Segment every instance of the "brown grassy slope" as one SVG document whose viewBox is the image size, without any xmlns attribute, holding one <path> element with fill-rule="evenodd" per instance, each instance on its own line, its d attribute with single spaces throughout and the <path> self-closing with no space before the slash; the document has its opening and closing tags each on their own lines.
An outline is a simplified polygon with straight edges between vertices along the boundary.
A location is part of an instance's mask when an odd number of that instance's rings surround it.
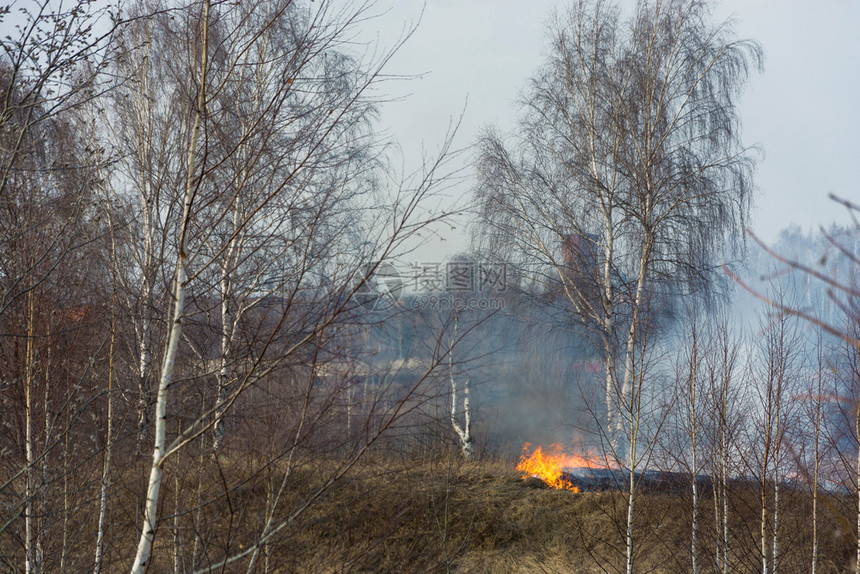
<svg viewBox="0 0 860 574">
<path fill-rule="evenodd" d="M 626 498 L 622 493 L 577 493 L 550 489 L 537 479 L 522 480 L 510 461 L 462 462 L 458 457 L 407 459 L 376 453 L 365 459 L 278 535 L 264 550 L 255 572 L 290 573 L 399 572 L 515 573 L 623 572 Z M 209 457 L 172 467 L 165 485 L 160 526 L 156 538 L 151 572 L 172 572 L 175 544 L 179 544 L 181 571 L 190 570 L 194 555 L 199 569 L 250 547 L 260 532 L 270 486 L 280 484 L 284 470 L 276 463 L 266 466 L 238 456 L 216 466 Z M 685 492 L 671 494 L 643 494 L 637 498 L 635 518 L 635 572 L 690 572 L 690 502 Z M 130 467 L 114 475 L 104 573 L 127 571 L 138 535 L 139 470 Z M 755 484 L 735 483 L 730 496 L 730 572 L 760 572 L 758 491 Z M 821 573 L 844 572 L 849 568 L 856 537 L 852 524 L 857 498 L 828 496 L 820 506 Z M 811 554 L 810 493 L 786 490 L 781 493 L 780 570 L 784 573 L 808 572 Z M 97 498 L 83 505 L 80 515 L 91 518 L 73 522 L 74 539 L 70 539 L 65 571 L 91 571 Z M 280 506 L 282 513 L 296 507 L 329 474 L 331 463 L 319 458 L 304 462 L 295 469 Z M 713 519 L 713 499 L 706 494 L 700 504 L 699 571 L 715 572 L 716 532 Z M 0 538 L 0 559 L 12 571 L 23 570 L 21 543 L 8 532 Z M 239 562 L 218 572 L 247 572 L 247 562 Z M 180 513 L 178 522 L 171 515 L 176 507 Z"/>
<path fill-rule="evenodd" d="M 548 489 L 537 479 L 523 480 L 509 466 L 490 462 L 466 464 L 448 460 L 437 463 L 391 465 L 383 472 L 366 465 L 315 509 L 315 518 L 290 544 L 277 547 L 272 556 L 284 571 L 307 572 L 464 572 L 485 573 L 623 571 L 626 497 L 620 493 L 577 493 Z M 641 494 L 636 505 L 635 572 L 690 572 L 690 504 L 684 493 L 673 495 Z M 731 500 L 730 572 L 755 572 L 760 568 L 757 493 L 751 485 L 736 485 Z M 784 493 L 780 532 L 780 569 L 784 572 L 808 572 L 811 553 L 809 493 Z M 852 552 L 853 535 L 839 531 L 844 521 L 832 515 L 835 508 L 849 517 L 851 500 L 830 499 L 830 510 L 822 510 L 820 572 L 844 572 Z M 701 571 L 713 571 L 715 538 L 712 498 L 703 498 L 700 509 L 699 564 Z"/>
</svg>

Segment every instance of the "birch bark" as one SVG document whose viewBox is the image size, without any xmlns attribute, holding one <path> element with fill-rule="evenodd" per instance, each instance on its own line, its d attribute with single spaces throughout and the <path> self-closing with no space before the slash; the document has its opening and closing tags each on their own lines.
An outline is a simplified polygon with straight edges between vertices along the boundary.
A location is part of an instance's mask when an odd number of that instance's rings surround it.
<svg viewBox="0 0 860 574">
<path fill-rule="evenodd" d="M 179 231 L 177 263 L 173 281 L 174 289 L 174 306 L 172 314 L 172 324 L 162 365 L 155 407 L 155 425 L 153 454 L 148 485 L 143 526 L 134 561 L 131 570 L 132 574 L 144 574 L 149 565 L 156 528 L 160 489 L 163 477 L 163 464 L 166 451 L 167 411 L 168 392 L 173 377 L 177 352 L 182 333 L 182 326 L 185 310 L 185 300 L 187 285 L 187 273 L 186 269 L 188 257 L 186 250 L 187 233 L 193 214 L 193 206 L 195 195 L 195 168 L 197 161 L 197 144 L 206 102 L 206 82 L 208 43 L 208 29 L 210 2 L 206 0 L 204 7 L 200 52 L 199 91 L 188 150 L 187 172 L 183 208 Z"/>
</svg>

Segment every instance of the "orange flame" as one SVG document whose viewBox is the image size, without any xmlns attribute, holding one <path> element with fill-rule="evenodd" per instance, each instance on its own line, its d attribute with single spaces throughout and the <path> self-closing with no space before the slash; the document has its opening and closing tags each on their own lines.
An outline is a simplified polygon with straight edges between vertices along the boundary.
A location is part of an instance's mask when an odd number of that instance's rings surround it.
<svg viewBox="0 0 860 574">
<path fill-rule="evenodd" d="M 564 468 L 586 467 L 591 468 L 602 468 L 606 466 L 598 457 L 592 455 L 568 454 L 563 451 L 563 447 L 558 444 L 552 444 L 546 452 L 538 445 L 531 454 L 527 453 L 531 444 L 525 443 L 520 461 L 516 468 L 523 473 L 523 479 L 532 476 L 537 477 L 553 488 L 571 490 L 578 493 L 580 489 L 562 477 Z"/>
</svg>

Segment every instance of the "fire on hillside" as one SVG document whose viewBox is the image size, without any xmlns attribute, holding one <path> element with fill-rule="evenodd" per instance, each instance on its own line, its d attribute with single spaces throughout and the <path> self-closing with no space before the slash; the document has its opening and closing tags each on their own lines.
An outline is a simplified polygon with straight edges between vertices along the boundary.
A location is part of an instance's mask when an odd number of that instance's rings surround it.
<svg viewBox="0 0 860 574">
<path fill-rule="evenodd" d="M 553 488 L 569 490 L 580 492 L 579 486 L 574 483 L 569 475 L 569 470 L 579 468 L 591 469 L 608 468 L 608 464 L 599 457 L 590 453 L 584 454 L 573 454 L 565 453 L 563 447 L 558 444 L 552 444 L 545 452 L 541 446 L 537 446 L 533 452 L 529 453 L 531 443 L 525 443 L 523 447 L 523 453 L 516 469 L 523 473 L 523 478 L 537 477 Z"/>
<path fill-rule="evenodd" d="M 545 451 L 540 445 L 530 452 L 530 444 L 525 442 L 522 455 L 516 469 L 523 473 L 522 479 L 533 477 L 539 478 L 552 488 L 580 492 L 629 492 L 631 477 L 636 489 L 642 492 L 661 493 L 677 493 L 689 489 L 693 478 L 689 473 L 654 470 L 635 471 L 632 476 L 628 470 L 592 453 L 582 454 L 568 454 L 560 444 L 553 444 Z M 700 492 L 708 491 L 713 486 L 710 477 L 706 475 L 696 475 L 695 480 Z"/>
</svg>

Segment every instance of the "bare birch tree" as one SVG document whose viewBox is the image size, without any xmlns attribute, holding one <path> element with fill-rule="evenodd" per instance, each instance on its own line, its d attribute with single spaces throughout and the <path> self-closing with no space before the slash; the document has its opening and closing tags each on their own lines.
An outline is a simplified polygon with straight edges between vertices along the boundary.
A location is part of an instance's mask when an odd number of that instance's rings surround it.
<svg viewBox="0 0 860 574">
<path fill-rule="evenodd" d="M 812 495 L 812 514 L 811 518 L 812 530 L 812 543 L 810 573 L 817 574 L 819 562 L 819 512 L 820 480 L 821 463 L 823 458 L 822 433 L 822 418 L 825 398 L 824 396 L 825 384 L 830 378 L 827 373 L 828 369 L 828 363 L 822 335 L 819 330 L 815 339 L 814 376 L 809 383 L 809 399 L 806 404 L 806 412 L 807 418 L 812 428 L 812 471 L 807 473 Z"/>
<path fill-rule="evenodd" d="M 102 130 L 122 160 L 111 184 L 119 202 L 137 206 L 125 226 L 132 268 L 120 269 L 139 347 L 140 425 L 154 441 L 142 528 L 132 571 L 141 573 L 151 566 L 166 472 L 189 444 L 199 444 L 209 430 L 216 455 L 221 452 L 229 435 L 228 416 L 251 404 L 241 396 L 273 377 L 290 373 L 290 406 L 302 405 L 286 429 L 294 428 L 293 444 L 281 442 L 280 455 L 291 470 L 296 453 L 321 440 L 331 407 L 350 391 L 347 373 L 338 373 L 333 344 L 338 323 L 352 312 L 350 295 L 366 283 L 382 261 L 395 255 L 409 236 L 428 222 L 417 218 L 419 205 L 439 177 L 441 163 L 432 161 L 422 178 L 386 196 L 376 185 L 380 148 L 370 126 L 375 113 L 371 92 L 392 52 L 360 54 L 348 39 L 355 25 L 367 16 L 367 6 L 338 7 L 330 3 L 302 4 L 287 1 L 236 6 L 220 2 L 156 3 L 138 6 L 124 40 L 130 56 L 117 65 L 129 83 L 116 93 Z M 262 550 L 353 465 L 392 423 L 426 377 L 425 372 L 404 389 L 389 385 L 388 397 L 371 409 L 374 423 L 358 445 L 345 445 L 349 454 L 311 498 L 284 510 L 292 470 L 272 489 L 265 522 L 243 552 L 226 546 L 220 566 L 244 560 L 252 570 Z M 202 383 L 202 413 L 180 419 L 177 407 L 188 413 L 184 389 L 193 380 Z M 164 321 L 164 345 L 157 344 L 156 320 Z M 150 372 L 158 378 L 151 406 L 149 395 Z M 173 532 L 180 532 L 181 505 L 177 502 Z M 202 568 L 197 551 L 190 569 Z M 205 556 L 213 568 L 213 548 Z M 174 428 L 170 420 L 189 420 Z"/>
<path fill-rule="evenodd" d="M 781 493 L 787 472 L 785 468 L 788 462 L 786 445 L 790 440 L 790 422 L 797 417 L 795 405 L 791 398 L 796 395 L 797 378 L 803 354 L 802 343 L 795 319 L 767 308 L 760 318 L 758 344 L 750 375 L 756 385 L 758 403 L 752 410 L 753 423 L 747 446 L 753 450 L 757 466 L 752 473 L 757 477 L 759 486 L 760 532 L 759 546 L 762 572 L 777 572 L 780 560 Z M 777 285 L 774 289 L 778 300 L 785 300 L 784 289 Z"/>
<path fill-rule="evenodd" d="M 738 383 L 743 340 L 732 327 L 728 316 L 722 316 L 715 326 L 712 352 L 706 356 L 704 365 L 708 382 L 708 405 L 711 451 L 710 469 L 714 486 L 713 503 L 713 523 L 715 534 L 714 554 L 717 569 L 725 574 L 732 570 L 729 505 L 729 480 L 736 470 L 731 463 L 737 456 L 737 443 L 741 428 L 742 408 L 740 404 L 743 400 Z"/>
<path fill-rule="evenodd" d="M 780 254 L 766 245 L 753 235 L 759 245 L 773 260 L 778 273 L 795 275 L 804 281 L 820 285 L 828 297 L 827 306 L 808 308 L 758 291 L 731 273 L 728 274 L 743 287 L 780 314 L 796 318 L 808 323 L 840 341 L 847 352 L 848 364 L 843 367 L 840 377 L 847 383 L 847 391 L 856 397 L 858 381 L 860 346 L 857 327 L 860 323 L 860 290 L 858 286 L 858 267 L 860 263 L 860 242 L 857 238 L 860 228 L 857 217 L 860 212 L 860 205 L 831 194 L 831 199 L 844 206 L 852 219 L 853 225 L 843 233 L 838 235 L 821 230 L 826 242 L 827 252 L 823 254 L 817 265 L 809 265 L 797 259 Z M 854 435 L 854 445 L 858 444 L 857 410 L 845 417 Z M 853 453 L 855 457 L 851 474 L 855 477 L 860 475 L 860 449 Z M 858 499 L 857 514 L 857 527 L 860 531 L 860 483 L 856 478 L 854 484 Z M 855 567 L 860 573 L 860 535 L 857 537 Z M 832 311 L 825 313 L 825 307 Z"/>
<path fill-rule="evenodd" d="M 708 329 L 703 326 L 707 320 L 701 310 L 694 303 L 687 308 L 682 320 L 678 354 L 675 364 L 675 387 L 672 392 L 670 405 L 675 414 L 675 423 L 678 427 L 677 436 L 671 436 L 667 451 L 676 453 L 672 456 L 690 476 L 691 497 L 690 520 L 690 568 L 693 573 L 699 572 L 700 562 L 699 557 L 700 521 L 699 509 L 704 492 L 700 492 L 699 476 L 706 467 L 706 458 L 703 454 L 703 445 L 707 423 L 705 419 L 707 388 L 705 384 L 705 356 L 715 350 L 711 343 Z"/>
<path fill-rule="evenodd" d="M 99 233 L 93 206 L 97 176 L 95 167 L 102 159 L 87 143 L 70 112 L 81 101 L 81 92 L 62 98 L 42 98 L 34 83 L 61 82 L 57 77 L 35 78 L 28 62 L 17 67 L 0 63 L 6 107 L 0 118 L 0 152 L 3 173 L 0 185 L 0 240 L 4 243 L 0 259 L 0 341 L 3 369 L 8 381 L 0 392 L 4 412 L 10 413 L 3 423 L 8 460 L 0 477 L 0 494 L 9 513 L 0 525 L 0 531 L 16 532 L 18 519 L 24 518 L 24 571 L 37 573 L 57 567 L 55 556 L 65 555 L 67 536 L 59 534 L 74 514 L 65 496 L 62 510 L 52 503 L 58 483 L 69 485 L 67 461 L 89 450 L 77 440 L 68 440 L 68 434 L 82 429 L 78 420 L 89 400 L 93 400 L 100 389 L 82 388 L 75 378 L 86 374 L 79 367 L 98 360 L 98 352 L 86 344 L 98 342 L 99 307 L 94 302 L 102 288 L 99 265 L 92 265 L 90 276 L 79 272 L 87 259 L 93 256 Z M 75 27 L 75 15 L 56 14 L 57 22 Z M 45 48 L 21 39 L 36 58 Z M 11 38 L 5 39 L 6 57 L 14 57 Z M 69 333 L 88 333 L 76 345 Z M 45 26 L 45 21 L 27 21 L 29 27 Z M 72 50 L 69 45 L 56 43 L 56 51 Z"/>
<path fill-rule="evenodd" d="M 50 131 L 57 128 L 57 121 L 68 121 L 68 114 L 83 102 L 109 90 L 111 86 L 99 73 L 114 54 L 112 38 L 116 28 L 107 9 L 87 0 L 57 4 L 48 0 L 41 0 L 17 8 L 15 17 L 23 20 L 15 27 L 16 32 L 3 36 L 0 57 L 0 204 L 10 208 L 17 202 L 14 186 L 23 177 L 48 180 L 61 169 L 88 168 L 87 160 L 98 160 L 92 156 L 71 159 L 67 164 L 51 164 L 46 145 Z M 60 239 L 80 235 L 80 209 L 54 212 L 65 224 L 53 231 L 59 241 L 45 244 L 29 265 L 21 269 L 12 269 L 1 257 L 0 314 L 29 289 L 39 284 L 68 252 L 69 244 Z M 20 241 L 27 232 L 38 226 L 37 220 L 22 228 L 7 221 L 0 228 L 0 240 L 5 244 Z M 11 6 L 0 12 L 0 23 L 8 24 L 12 20 Z"/>
<path fill-rule="evenodd" d="M 557 15 L 551 28 L 551 54 L 546 64 L 532 80 L 523 104 L 522 138 L 510 145 L 491 130 L 480 141 L 478 198 L 480 202 L 483 244 L 492 252 L 503 253 L 541 284 L 559 283 L 573 310 L 596 332 L 605 360 L 607 426 L 624 459 L 621 413 L 629 402 L 635 374 L 632 361 L 647 299 L 660 292 L 701 292 L 713 284 L 716 255 L 725 240 L 736 239 L 749 207 L 752 161 L 748 151 L 741 146 L 735 100 L 750 71 L 760 65 L 761 51 L 755 42 L 734 40 L 729 23 L 710 24 L 707 2 L 656 2 L 640 4 L 630 21 L 623 19 L 617 6 L 608 2 L 576 2 L 565 15 Z M 578 238 L 573 270 L 559 247 L 569 237 Z"/>
<path fill-rule="evenodd" d="M 457 342 L 459 327 L 459 313 L 455 313 L 453 331 L 450 337 L 448 347 L 448 374 L 450 385 L 450 400 L 451 406 L 450 419 L 452 427 L 458 439 L 463 457 L 469 460 L 473 455 L 474 441 L 471 428 L 470 387 L 470 378 L 466 376 L 463 384 L 462 399 L 462 423 L 458 406 L 459 396 L 454 367 L 454 348 Z"/>
<path fill-rule="evenodd" d="M 23 460 L 8 452 L 19 468 L 0 477 L 0 493 L 4 498 L 17 490 L 17 481 L 23 474 L 26 484 L 21 496 L 12 495 L 9 517 L 0 526 L 0 533 L 13 529 L 18 518 L 24 517 L 24 570 L 29 573 L 56 567 L 57 562 L 47 559 L 45 547 L 58 539 L 47 516 L 60 516 L 64 529 L 72 516 L 53 507 L 49 495 L 57 479 L 68 485 L 67 462 L 77 444 L 62 438 L 79 414 L 84 394 L 56 372 L 57 360 L 68 361 L 66 373 L 74 372 L 75 359 L 64 354 L 69 348 L 61 334 L 78 328 L 67 314 L 93 317 L 92 306 L 76 289 L 82 282 L 70 280 L 69 264 L 80 265 L 80 258 L 71 263 L 65 261 L 90 250 L 85 248 L 93 238 L 90 227 L 95 166 L 102 160 L 98 151 L 83 142 L 71 116 L 82 103 L 107 91 L 112 85 L 99 75 L 113 53 L 112 37 L 117 22 L 111 19 L 108 9 L 88 1 L 58 3 L 45 0 L 0 10 L 0 21 L 9 29 L 0 41 L 0 242 L 0 344 L 7 350 L 17 348 L 16 338 L 27 342 L 22 364 L 7 354 L 3 361 L 12 386 L 1 392 L 4 411 L 12 413 L 17 382 L 23 383 Z M 17 433 L 17 417 L 11 416 L 4 423 L 13 438 Z M 65 531 L 56 553 L 65 558 L 67 537 Z M 65 468 L 55 467 L 61 457 Z"/>
<path fill-rule="evenodd" d="M 605 428 L 616 455 L 633 472 L 637 462 L 627 432 L 638 418 L 636 387 L 642 379 L 635 362 L 645 324 L 659 317 L 646 309 L 665 310 L 670 294 L 704 293 L 714 285 L 721 246 L 741 239 L 740 232 L 749 207 L 753 158 L 740 142 L 740 123 L 735 102 L 751 71 L 761 66 L 761 50 L 755 42 L 734 39 L 730 23 L 712 23 L 707 2 L 656 1 L 639 3 L 628 20 L 612 2 L 580 1 L 555 19 L 550 29 L 550 57 L 531 81 L 522 104 L 521 138 L 509 144 L 491 130 L 480 140 L 478 197 L 480 208 L 481 240 L 489 252 L 502 253 L 542 285 L 558 284 L 575 312 L 593 329 L 605 358 L 606 414 Z M 572 236 L 579 251 L 566 262 L 560 246 Z"/>
</svg>

